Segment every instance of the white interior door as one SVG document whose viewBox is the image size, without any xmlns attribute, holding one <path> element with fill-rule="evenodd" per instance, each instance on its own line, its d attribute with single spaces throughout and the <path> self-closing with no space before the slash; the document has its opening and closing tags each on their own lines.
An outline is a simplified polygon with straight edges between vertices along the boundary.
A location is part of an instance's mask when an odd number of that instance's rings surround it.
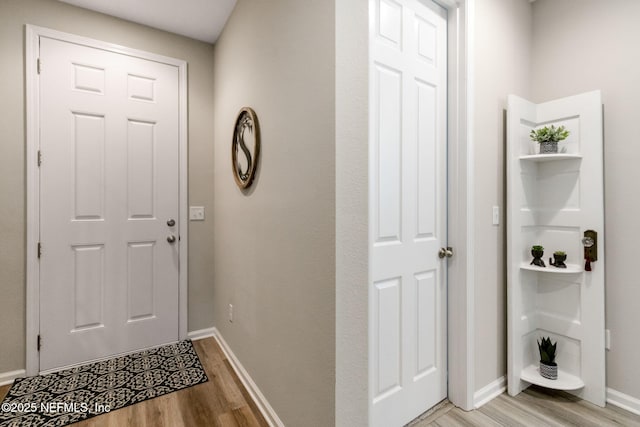
<svg viewBox="0 0 640 427">
<path fill-rule="evenodd" d="M 371 252 L 370 325 L 370 369 L 371 425 L 388 427 L 404 425 L 447 396 L 446 362 L 446 262 L 438 257 L 439 248 L 446 245 L 446 122 L 446 11 L 430 0 L 371 0 L 370 46 L 371 50 L 370 81 L 370 235 Z"/>
<path fill-rule="evenodd" d="M 179 90 L 178 67 L 41 36 L 40 41 L 40 147 L 42 158 L 40 169 L 40 240 L 42 247 L 40 262 L 40 332 L 42 339 L 39 370 L 44 371 L 178 340 L 179 201 L 178 152 Z M 175 242 L 168 242 L 169 236 L 175 236 Z"/>
</svg>

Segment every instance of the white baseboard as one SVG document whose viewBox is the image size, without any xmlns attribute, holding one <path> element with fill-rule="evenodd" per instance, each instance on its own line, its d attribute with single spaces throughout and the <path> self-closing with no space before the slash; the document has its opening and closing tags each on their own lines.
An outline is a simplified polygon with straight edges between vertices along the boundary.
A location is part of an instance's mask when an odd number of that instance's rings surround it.
<svg viewBox="0 0 640 427">
<path fill-rule="evenodd" d="M 19 370 L 11 371 L 8 372 L 0 373 L 0 386 L 6 385 L 11 383 L 17 378 L 26 376 L 26 371 L 23 369 Z"/>
<path fill-rule="evenodd" d="M 625 394 L 607 387 L 606 392 L 606 399 L 607 403 L 611 404 L 626 410 L 635 414 L 640 415 L 640 400 L 631 396 Z"/>
<path fill-rule="evenodd" d="M 474 408 L 477 409 L 496 397 L 505 392 L 506 388 L 506 377 L 502 376 L 481 389 L 474 393 Z"/>
<path fill-rule="evenodd" d="M 214 337 L 216 328 L 213 327 L 209 328 L 188 332 L 187 337 L 187 338 L 192 340 L 193 341 L 194 341 L 210 337 Z"/>
<path fill-rule="evenodd" d="M 218 330 L 214 326 L 213 331 L 213 335 L 219 344 L 240 380 L 252 398 L 267 422 L 272 427 L 284 427 L 284 423 L 282 422 L 255 383 L 230 348 Z"/>
</svg>

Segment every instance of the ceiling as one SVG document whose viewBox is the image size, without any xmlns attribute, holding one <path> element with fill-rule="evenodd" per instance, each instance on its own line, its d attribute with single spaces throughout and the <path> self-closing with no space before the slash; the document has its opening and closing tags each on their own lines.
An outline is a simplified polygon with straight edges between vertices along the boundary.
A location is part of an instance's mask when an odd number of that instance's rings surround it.
<svg viewBox="0 0 640 427">
<path fill-rule="evenodd" d="M 237 1 L 235 0 L 101 0 L 59 0 L 66 3 L 81 7 L 177 34 L 210 43 L 214 43 L 220 34 Z"/>
</svg>

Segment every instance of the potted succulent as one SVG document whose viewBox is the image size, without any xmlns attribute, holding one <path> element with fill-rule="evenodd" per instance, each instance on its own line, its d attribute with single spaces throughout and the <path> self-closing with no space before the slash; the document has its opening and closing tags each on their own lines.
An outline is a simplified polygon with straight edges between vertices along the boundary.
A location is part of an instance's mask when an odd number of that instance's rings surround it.
<svg viewBox="0 0 640 427">
<path fill-rule="evenodd" d="M 542 337 L 541 340 L 537 341 L 540 357 L 540 373 L 542 377 L 552 380 L 557 380 L 558 374 L 557 364 L 555 362 L 557 341 L 552 344 L 549 337 Z"/>
<path fill-rule="evenodd" d="M 531 248 L 531 255 L 534 257 L 530 265 L 535 265 L 541 267 L 547 267 L 542 259 L 542 258 L 544 254 L 544 247 L 539 245 L 533 245 Z"/>
<path fill-rule="evenodd" d="M 567 268 L 566 264 L 564 263 L 567 257 L 566 252 L 562 251 L 555 251 L 553 255 L 553 261 L 550 257 L 549 261 L 550 265 L 552 265 L 558 268 Z"/>
<path fill-rule="evenodd" d="M 531 130 L 530 137 L 533 141 L 540 143 L 540 154 L 557 153 L 558 151 L 558 141 L 562 141 L 568 137 L 570 133 L 564 126 L 556 127 L 553 125 Z"/>
</svg>

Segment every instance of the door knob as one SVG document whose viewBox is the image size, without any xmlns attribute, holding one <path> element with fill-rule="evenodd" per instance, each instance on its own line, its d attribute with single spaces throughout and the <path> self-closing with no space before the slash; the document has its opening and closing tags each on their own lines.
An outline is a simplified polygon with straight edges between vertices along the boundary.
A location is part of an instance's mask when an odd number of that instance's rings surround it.
<svg viewBox="0 0 640 427">
<path fill-rule="evenodd" d="M 167 225 L 170 227 L 176 226 L 175 225 L 175 221 L 174 219 L 170 219 L 167 221 Z"/>
<path fill-rule="evenodd" d="M 176 241 L 176 237 L 173 235 L 171 235 L 167 237 L 167 241 L 172 244 Z"/>
<path fill-rule="evenodd" d="M 439 258 L 446 258 L 444 257 L 451 258 L 453 255 L 453 251 L 452 247 L 448 247 L 444 248 L 444 247 L 440 249 L 438 253 Z"/>
</svg>

